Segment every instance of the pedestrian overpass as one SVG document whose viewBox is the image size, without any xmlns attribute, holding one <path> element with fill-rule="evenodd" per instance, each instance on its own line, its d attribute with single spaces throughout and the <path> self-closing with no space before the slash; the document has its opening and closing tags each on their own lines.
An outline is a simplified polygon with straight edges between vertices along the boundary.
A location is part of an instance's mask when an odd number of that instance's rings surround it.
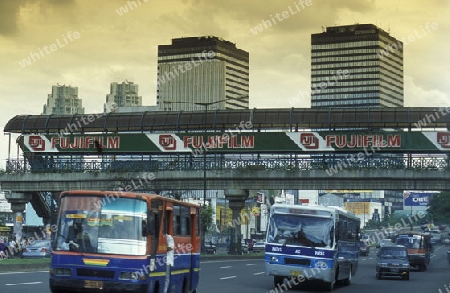
<svg viewBox="0 0 450 293">
<path fill-rule="evenodd" d="M 325 190 L 331 189 L 378 190 L 450 190 L 450 163 L 447 155 L 450 148 L 450 120 L 448 108 L 362 108 L 302 109 L 279 109 L 218 110 L 203 112 L 164 112 L 108 113 L 77 115 L 18 115 L 10 119 L 3 129 L 10 139 L 10 149 L 17 149 L 17 156 L 9 152 L 5 170 L 0 176 L 2 190 L 10 192 L 10 202 L 20 207 L 30 200 L 39 216 L 48 222 L 57 209 L 57 194 L 64 190 L 74 189 L 126 190 L 137 191 L 218 190 L 302 189 Z"/>
</svg>

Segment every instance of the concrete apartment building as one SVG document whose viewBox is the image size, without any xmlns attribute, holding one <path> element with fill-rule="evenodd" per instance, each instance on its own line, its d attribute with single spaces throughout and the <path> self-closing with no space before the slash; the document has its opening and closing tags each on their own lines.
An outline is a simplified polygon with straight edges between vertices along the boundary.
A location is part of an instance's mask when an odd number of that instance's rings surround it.
<svg viewBox="0 0 450 293">
<path fill-rule="evenodd" d="M 52 114 L 57 115 L 80 114 L 84 114 L 84 109 L 82 106 L 82 99 L 78 98 L 78 87 L 75 87 L 63 85 L 52 86 L 52 93 L 48 95 L 47 102 L 43 107 L 42 115 L 48 115 Z"/>
</svg>

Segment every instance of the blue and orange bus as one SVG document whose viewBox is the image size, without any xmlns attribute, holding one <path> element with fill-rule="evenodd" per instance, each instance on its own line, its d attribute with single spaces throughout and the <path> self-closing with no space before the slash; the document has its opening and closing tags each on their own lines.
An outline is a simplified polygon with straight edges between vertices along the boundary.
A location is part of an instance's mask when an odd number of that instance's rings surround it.
<svg viewBox="0 0 450 293">
<path fill-rule="evenodd" d="M 167 234 L 172 235 L 174 242 L 173 252 L 174 264 L 170 269 L 170 283 L 169 292 L 196 292 L 199 280 L 200 244 L 200 215 L 199 206 L 155 195 L 129 192 L 80 190 L 61 192 L 56 232 L 54 236 L 50 270 L 49 286 L 52 292 L 96 292 L 100 291 L 131 292 L 163 292 L 166 280 L 167 262 Z"/>
<path fill-rule="evenodd" d="M 269 223 L 266 235 L 265 256 L 265 263 L 266 273 L 274 277 L 274 287 L 282 291 L 287 291 L 286 279 L 288 285 L 297 285 L 302 282 L 315 281 L 324 285 L 325 289 L 332 290 L 337 282 L 350 283 L 357 270 L 360 245 L 359 239 L 360 219 L 353 214 L 341 208 L 333 207 L 275 204 L 270 207 Z"/>
</svg>

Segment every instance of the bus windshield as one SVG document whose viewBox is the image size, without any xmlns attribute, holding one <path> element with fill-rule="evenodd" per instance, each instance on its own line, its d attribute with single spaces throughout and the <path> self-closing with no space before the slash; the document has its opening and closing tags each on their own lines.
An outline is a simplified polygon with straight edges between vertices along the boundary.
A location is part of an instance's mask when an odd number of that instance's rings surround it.
<svg viewBox="0 0 450 293">
<path fill-rule="evenodd" d="M 110 198 L 108 199 L 96 196 L 89 197 L 83 196 L 67 196 L 62 198 L 58 227 L 58 233 L 55 239 L 54 250 L 63 250 L 104 254 L 141 255 L 146 255 L 146 239 L 143 235 L 143 229 L 146 229 L 147 213 L 146 202 L 142 200 L 129 198 Z"/>
<path fill-rule="evenodd" d="M 422 241 L 422 237 L 417 235 L 413 235 L 415 236 L 408 236 L 410 237 L 405 236 L 401 236 L 397 238 L 396 244 L 405 246 L 407 248 L 418 249 L 423 247 Z"/>
<path fill-rule="evenodd" d="M 326 247 L 331 248 L 333 245 L 334 232 L 333 225 L 333 220 L 329 218 L 314 217 L 301 215 L 293 215 L 275 214 L 270 218 L 269 227 L 267 234 L 267 242 L 272 243 L 286 244 L 313 247 Z"/>
</svg>

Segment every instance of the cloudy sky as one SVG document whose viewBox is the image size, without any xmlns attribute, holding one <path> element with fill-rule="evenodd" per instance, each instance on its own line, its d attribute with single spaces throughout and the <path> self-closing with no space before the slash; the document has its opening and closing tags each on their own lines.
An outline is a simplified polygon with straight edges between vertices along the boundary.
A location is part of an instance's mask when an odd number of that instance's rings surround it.
<svg viewBox="0 0 450 293">
<path fill-rule="evenodd" d="M 156 105 L 156 91 L 157 45 L 170 43 L 172 38 L 209 35 L 214 35 L 235 43 L 237 47 L 250 52 L 250 107 L 263 108 L 310 107 L 309 97 L 304 99 L 292 106 L 289 101 L 300 92 L 310 92 L 310 34 L 322 32 L 322 27 L 360 23 L 374 23 L 401 40 L 415 34 L 415 39 L 404 46 L 405 106 L 450 106 L 450 35 L 449 30 L 450 0 L 421 1 L 417 0 L 312 0 L 308 3 L 304 0 L 255 1 L 229 0 L 216 1 L 206 0 L 129 0 L 0 0 L 0 124 L 4 126 L 11 117 L 22 114 L 41 114 L 52 85 L 61 84 L 77 86 L 86 113 L 101 113 L 111 82 L 133 81 L 139 85 L 144 105 Z M 0 136 L 0 159 L 3 163 L 7 156 L 8 136 Z M 273 17 L 272 25 L 255 34 L 255 28 Z M 276 16 L 285 12 L 286 17 L 280 22 Z M 432 24 L 437 29 L 427 30 L 427 24 Z"/>
</svg>

